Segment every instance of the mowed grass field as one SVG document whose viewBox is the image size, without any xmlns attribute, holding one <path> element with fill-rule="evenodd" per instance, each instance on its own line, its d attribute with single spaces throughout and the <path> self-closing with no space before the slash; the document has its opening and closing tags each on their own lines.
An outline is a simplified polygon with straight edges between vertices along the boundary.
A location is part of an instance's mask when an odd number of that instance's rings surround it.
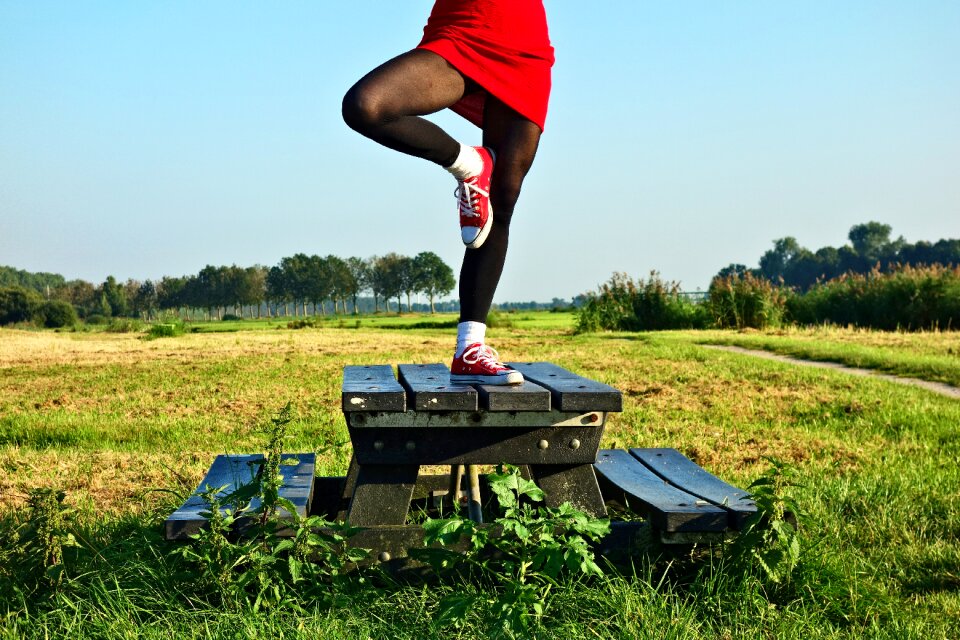
<svg viewBox="0 0 960 640">
<path fill-rule="evenodd" d="M 487 336 L 505 360 L 547 360 L 622 389 L 625 411 L 609 419 L 603 447 L 675 447 L 723 479 L 744 487 L 770 467 L 767 456 L 793 464 L 802 485 L 791 490 L 811 518 L 802 533 L 803 556 L 791 587 L 768 597 L 745 597 L 711 572 L 712 556 L 637 558 L 637 576 L 612 576 L 604 583 L 556 588 L 537 637 L 826 637 L 955 638 L 960 625 L 960 402 L 924 390 L 706 349 L 698 342 L 729 343 L 788 352 L 801 342 L 812 350 L 869 352 L 873 359 L 855 364 L 951 382 L 960 341 L 956 333 L 898 334 L 829 330 L 772 333 L 684 332 L 574 335 L 569 314 L 510 314 L 511 327 L 490 329 Z M 439 596 L 426 587 L 395 587 L 365 591 L 366 607 L 353 603 L 298 616 L 219 611 L 180 592 L 164 558 L 169 550 L 159 536 L 160 522 L 181 496 L 193 490 L 216 453 L 260 451 L 264 437 L 256 430 L 289 401 L 295 411 L 287 451 L 318 451 L 318 474 L 344 474 L 351 450 L 339 404 L 340 372 L 345 364 L 450 362 L 453 316 L 323 320 L 322 328 L 286 329 L 284 323 L 216 323 L 179 337 L 145 341 L 142 334 L 64 333 L 0 330 L 0 508 L 7 518 L 21 507 L 30 488 L 44 486 L 65 490 L 89 545 L 106 558 L 96 571 L 100 586 L 62 592 L 55 603 L 35 601 L 0 603 L 0 622 L 5 635 L 120 637 L 473 637 L 484 628 L 480 610 L 474 626 L 438 630 L 429 622 Z M 922 358 L 925 370 L 908 367 Z"/>
</svg>

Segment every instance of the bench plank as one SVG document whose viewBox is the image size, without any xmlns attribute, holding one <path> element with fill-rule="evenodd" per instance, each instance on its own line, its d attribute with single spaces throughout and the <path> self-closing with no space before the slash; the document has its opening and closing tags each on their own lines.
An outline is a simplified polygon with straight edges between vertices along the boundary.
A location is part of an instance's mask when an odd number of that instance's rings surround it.
<svg viewBox="0 0 960 640">
<path fill-rule="evenodd" d="M 631 448 L 629 453 L 663 479 L 691 494 L 729 511 L 731 528 L 739 530 L 745 520 L 756 512 L 756 507 L 748 492 L 728 484 L 705 470 L 675 449 L 671 448 Z"/>
<path fill-rule="evenodd" d="M 481 403 L 481 408 L 493 412 L 516 411 L 549 411 L 551 407 L 551 392 L 547 389 L 530 381 L 525 381 L 519 385 L 477 385 Z"/>
<path fill-rule="evenodd" d="M 411 406 L 417 410 L 426 411 L 476 411 L 478 407 L 478 393 L 472 386 L 451 384 L 450 371 L 444 364 L 436 364 L 400 364 L 398 368 L 400 382 L 409 391 L 411 398 Z"/>
<path fill-rule="evenodd" d="M 343 412 L 370 411 L 397 411 L 402 412 L 406 410 L 406 392 L 394 376 L 392 367 L 388 365 L 349 365 L 344 367 L 342 389 L 342 408 Z"/>
<path fill-rule="evenodd" d="M 194 493 L 172 514 L 165 520 L 165 536 L 168 540 L 183 539 L 198 532 L 208 520 L 200 513 L 207 510 L 207 505 L 199 495 L 209 486 L 213 488 L 227 487 L 218 494 L 223 497 L 253 480 L 259 471 L 259 465 L 253 462 L 264 458 L 260 454 L 249 455 L 218 455 Z M 283 483 L 279 491 L 281 497 L 291 500 L 300 516 L 306 516 L 312 495 L 315 458 L 315 453 L 283 454 L 282 459 L 298 459 L 297 465 L 281 465 L 280 472 Z M 259 500 L 252 500 L 250 506 L 255 509 L 259 506 Z M 282 509 L 279 517 L 290 517 Z"/>
<path fill-rule="evenodd" d="M 512 362 L 507 365 L 521 372 L 524 378 L 548 389 L 552 394 L 552 406 L 562 411 L 622 411 L 622 395 L 620 391 L 606 384 L 580 376 L 550 362 Z"/>
<path fill-rule="evenodd" d="M 668 533 L 689 531 L 696 532 L 721 532 L 727 530 L 727 511 L 670 485 L 626 451 L 620 450 L 601 450 L 594 465 L 596 472 L 624 493 L 633 508 L 640 506 L 646 510 L 648 519 L 661 531 Z"/>
</svg>

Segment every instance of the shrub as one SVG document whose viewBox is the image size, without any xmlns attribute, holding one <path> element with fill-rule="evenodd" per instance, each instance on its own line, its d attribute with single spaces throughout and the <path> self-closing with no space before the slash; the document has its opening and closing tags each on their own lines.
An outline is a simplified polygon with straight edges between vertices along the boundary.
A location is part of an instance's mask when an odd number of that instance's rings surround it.
<svg viewBox="0 0 960 640">
<path fill-rule="evenodd" d="M 43 303 L 43 299 L 37 292 L 17 286 L 0 288 L 0 325 L 29 321 L 33 319 L 37 311 Z"/>
<path fill-rule="evenodd" d="M 896 265 L 892 270 L 885 272 L 876 267 L 868 274 L 848 273 L 829 281 L 817 284 L 804 295 L 791 300 L 788 305 L 792 319 L 801 324 L 817 324 L 826 323 L 891 330 L 951 329 L 960 324 L 960 267 Z"/>
<path fill-rule="evenodd" d="M 100 314 L 91 314 L 84 319 L 88 325 L 103 325 L 108 323 L 108 318 Z"/>
<path fill-rule="evenodd" d="M 722 277 L 715 277 L 709 288 L 707 306 L 714 325 L 720 328 L 753 328 L 760 329 L 779 326 L 784 319 L 789 291 L 775 285 L 765 278 L 756 276 L 749 272 L 741 274 L 735 273 Z"/>
<path fill-rule="evenodd" d="M 679 283 L 663 281 L 657 272 L 653 271 L 647 280 L 635 282 L 625 273 L 614 273 L 608 282 L 600 286 L 599 292 L 586 294 L 586 301 L 577 312 L 577 332 L 605 330 L 624 330 L 631 331 L 700 328 L 706 326 L 706 316 L 701 306 L 687 300 L 680 294 Z"/>
<path fill-rule="evenodd" d="M 166 337 L 175 337 L 184 334 L 184 326 L 180 323 L 158 323 L 151 326 L 147 334 L 147 339 L 154 339 Z"/>
<path fill-rule="evenodd" d="M 488 328 L 513 328 L 514 324 L 513 319 L 498 311 L 490 311 L 486 319 L 486 324 Z"/>
<path fill-rule="evenodd" d="M 35 319 L 44 326 L 48 328 L 61 328 L 75 325 L 78 321 L 76 310 L 73 305 L 68 302 L 60 300 L 51 300 L 43 303 L 36 313 Z"/>
<path fill-rule="evenodd" d="M 228 322 L 233 322 L 242 320 L 242 317 L 232 314 L 228 313 L 223 315 L 221 321 Z"/>
<path fill-rule="evenodd" d="M 128 318 L 115 318 L 111 320 L 106 329 L 107 332 L 116 333 L 128 333 L 140 331 L 142 325 L 139 320 Z"/>
</svg>

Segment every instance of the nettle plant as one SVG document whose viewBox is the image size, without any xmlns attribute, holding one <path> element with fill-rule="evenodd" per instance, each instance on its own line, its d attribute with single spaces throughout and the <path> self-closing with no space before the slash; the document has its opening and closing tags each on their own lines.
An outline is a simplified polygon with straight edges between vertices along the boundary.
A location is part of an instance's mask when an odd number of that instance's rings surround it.
<svg viewBox="0 0 960 640">
<path fill-rule="evenodd" d="M 586 579 L 603 575 L 589 546 L 610 532 L 610 520 L 593 518 L 565 503 L 555 509 L 543 505 L 544 493 L 532 481 L 524 479 L 516 467 L 504 466 L 486 477 L 502 512 L 491 525 L 483 525 L 456 515 L 452 518 L 427 520 L 424 524 L 426 549 L 417 550 L 417 556 L 427 561 L 441 574 L 456 568 L 456 575 L 468 575 L 488 588 L 481 594 L 452 593 L 441 600 L 436 621 L 440 626 L 462 624 L 476 605 L 484 601 L 496 616 L 494 622 L 498 631 L 508 636 L 526 637 L 532 624 L 536 624 L 544 614 L 544 605 L 551 589 L 563 580 Z M 453 545 L 466 546 L 463 552 L 448 548 Z"/>
<path fill-rule="evenodd" d="M 319 516 L 300 516 L 292 503 L 278 494 L 283 480 L 279 468 L 296 460 L 282 458 L 282 444 L 286 437 L 286 426 L 291 420 L 289 403 L 271 422 L 267 430 L 269 440 L 265 457 L 252 463 L 259 465 L 260 471 L 251 481 L 227 494 L 227 486 L 207 488 L 201 495 L 207 507 L 203 513 L 209 525 L 193 536 L 193 543 L 175 551 L 197 570 L 200 584 L 218 594 L 223 603 L 250 606 L 255 610 L 266 608 L 287 608 L 299 610 L 302 602 L 333 604 L 339 594 L 362 581 L 346 578 L 347 570 L 368 556 L 367 550 L 349 547 L 349 538 L 357 531 L 344 523 L 330 522 Z"/>
<path fill-rule="evenodd" d="M 795 480 L 796 470 L 787 463 L 769 458 L 771 467 L 747 488 L 757 507 L 756 513 L 746 520 L 741 532 L 730 548 L 735 563 L 748 572 L 759 568 L 761 575 L 775 585 L 782 585 L 790 582 L 794 571 L 801 559 L 801 543 L 799 524 L 807 520 L 790 488 L 802 486 Z"/>
</svg>

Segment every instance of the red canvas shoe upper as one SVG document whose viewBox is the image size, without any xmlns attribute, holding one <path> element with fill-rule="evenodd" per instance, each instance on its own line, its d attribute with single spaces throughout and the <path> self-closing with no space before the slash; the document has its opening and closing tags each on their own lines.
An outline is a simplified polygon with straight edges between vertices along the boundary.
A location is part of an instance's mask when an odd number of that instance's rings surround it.
<svg viewBox="0 0 960 640">
<path fill-rule="evenodd" d="M 485 147 L 474 147 L 483 161 L 483 169 L 478 175 L 459 181 L 455 194 L 458 200 L 459 215 L 462 238 L 465 244 L 472 249 L 480 246 L 487 236 L 492 220 L 492 212 L 489 201 L 490 184 L 494 163 L 493 153 Z"/>
<path fill-rule="evenodd" d="M 451 366 L 451 376 L 458 376 L 479 377 L 476 382 L 493 382 L 499 379 L 509 384 L 519 384 L 524 380 L 521 373 L 510 368 L 499 362 L 499 356 L 494 349 L 481 343 L 475 343 L 468 346 L 459 357 L 455 357 Z"/>
</svg>

